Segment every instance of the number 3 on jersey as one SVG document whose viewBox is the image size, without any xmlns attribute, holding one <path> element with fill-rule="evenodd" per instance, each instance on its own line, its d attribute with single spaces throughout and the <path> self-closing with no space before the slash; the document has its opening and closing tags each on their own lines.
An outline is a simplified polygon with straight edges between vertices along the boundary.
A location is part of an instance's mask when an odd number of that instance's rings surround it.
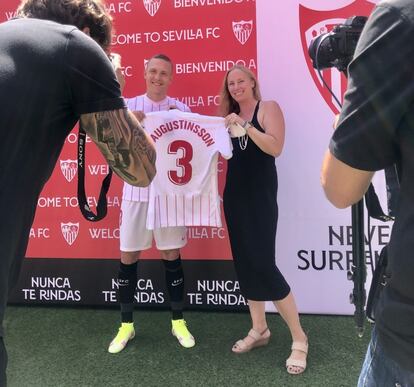
<svg viewBox="0 0 414 387">
<path fill-rule="evenodd" d="M 185 141 L 181 140 L 177 140 L 170 143 L 168 147 L 168 154 L 172 154 L 177 155 L 180 153 L 182 154 L 176 160 L 176 166 L 180 169 L 176 170 L 169 170 L 168 173 L 169 180 L 174 184 L 179 185 L 185 185 L 191 180 L 192 176 L 192 166 L 190 162 L 193 158 L 193 148 L 191 144 Z"/>
</svg>

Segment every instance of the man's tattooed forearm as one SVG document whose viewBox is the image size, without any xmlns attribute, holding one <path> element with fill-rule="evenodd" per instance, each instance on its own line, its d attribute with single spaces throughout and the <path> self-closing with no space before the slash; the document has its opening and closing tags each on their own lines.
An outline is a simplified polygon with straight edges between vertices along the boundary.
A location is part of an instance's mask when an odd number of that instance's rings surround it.
<svg viewBox="0 0 414 387">
<path fill-rule="evenodd" d="M 136 120 L 132 119 L 126 108 L 120 110 L 100 112 L 83 116 L 83 125 L 86 131 L 95 142 L 107 160 L 112 169 L 123 179 L 129 183 L 135 185 L 148 185 L 155 174 L 155 150 Z"/>
<path fill-rule="evenodd" d="M 122 136 L 117 136 L 118 131 L 112 130 L 111 122 L 105 114 L 98 113 L 96 114 L 97 120 L 97 133 L 99 142 L 105 144 L 108 148 L 108 163 L 112 168 L 114 170 L 118 170 L 126 177 L 130 180 L 135 180 L 134 176 L 128 171 L 128 169 L 130 162 L 130 158 L 127 141 L 126 143 Z M 142 165 L 142 162 L 138 159 L 136 163 L 138 167 Z"/>
<path fill-rule="evenodd" d="M 142 152 L 142 153 L 147 155 L 148 159 L 151 163 L 155 163 L 156 157 L 156 153 L 154 148 L 152 144 L 148 141 L 143 129 L 141 128 L 140 124 L 136 125 L 137 122 L 129 113 L 127 117 L 130 127 L 134 128 L 133 131 L 134 134 L 133 139 L 134 139 L 133 146 L 134 151 L 138 152 Z"/>
</svg>

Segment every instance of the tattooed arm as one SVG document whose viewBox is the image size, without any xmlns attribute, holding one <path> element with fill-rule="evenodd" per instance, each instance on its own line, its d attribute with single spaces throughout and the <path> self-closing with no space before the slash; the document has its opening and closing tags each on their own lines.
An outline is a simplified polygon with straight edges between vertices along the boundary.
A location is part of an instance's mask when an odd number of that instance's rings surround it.
<svg viewBox="0 0 414 387">
<path fill-rule="evenodd" d="M 135 186 L 148 186 L 154 177 L 156 172 L 155 164 L 156 156 L 155 149 L 152 141 L 142 128 L 134 116 L 126 109 L 121 109 L 117 110 L 107 111 L 85 114 L 81 115 L 81 122 L 85 131 L 95 143 L 103 154 L 112 170 L 122 179 L 128 183 Z"/>
</svg>

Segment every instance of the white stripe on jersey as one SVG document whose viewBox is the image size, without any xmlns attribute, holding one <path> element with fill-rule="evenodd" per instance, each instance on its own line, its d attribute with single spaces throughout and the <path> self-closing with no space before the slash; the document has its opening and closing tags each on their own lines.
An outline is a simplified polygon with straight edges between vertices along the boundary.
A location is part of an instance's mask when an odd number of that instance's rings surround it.
<svg viewBox="0 0 414 387">
<path fill-rule="evenodd" d="M 189 112 L 191 111 L 187 105 L 173 98 L 167 96 L 166 98 L 158 102 L 153 101 L 144 94 L 133 98 L 125 99 L 128 108 L 132 111 L 141 111 L 145 113 L 160 111 L 169 111 L 172 107 L 185 112 Z M 149 201 L 149 193 L 150 187 L 135 187 L 124 182 L 123 193 L 122 198 L 125 200 L 143 202 Z M 157 158 L 159 157 L 157 153 Z"/>
<path fill-rule="evenodd" d="M 217 168 L 219 153 L 228 160 L 232 155 L 232 144 L 224 122 L 224 118 L 207 116 L 173 110 L 159 112 L 147 113 L 144 122 L 147 132 L 153 140 L 157 151 L 157 158 L 156 163 L 157 173 L 151 185 L 147 221 L 147 229 L 177 226 L 204 226 L 221 227 L 220 204 L 220 198 L 218 194 L 218 183 Z"/>
</svg>

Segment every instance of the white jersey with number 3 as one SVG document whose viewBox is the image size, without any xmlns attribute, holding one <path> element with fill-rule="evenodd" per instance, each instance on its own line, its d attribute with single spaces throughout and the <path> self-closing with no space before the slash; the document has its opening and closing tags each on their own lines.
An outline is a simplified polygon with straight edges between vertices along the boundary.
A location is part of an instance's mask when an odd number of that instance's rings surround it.
<svg viewBox="0 0 414 387">
<path fill-rule="evenodd" d="M 217 161 L 220 153 L 226 160 L 232 156 L 232 144 L 224 122 L 224 118 L 182 112 L 178 110 L 170 110 L 166 112 L 148 113 L 144 121 L 145 129 L 155 143 L 156 151 L 158 155 L 156 163 L 157 173 L 151 185 L 147 223 L 147 228 L 152 229 L 164 227 L 187 226 L 208 226 L 221 227 L 220 202 L 218 191 Z"/>
<path fill-rule="evenodd" d="M 182 111 L 191 112 L 188 106 L 174 98 L 169 97 L 157 102 L 152 100 L 145 95 L 141 95 L 133 98 L 126 99 L 127 107 L 132 111 L 141 111 L 145 113 L 168 110 L 171 109 L 178 109 Z M 143 202 L 147 202 L 149 198 L 149 193 L 150 187 L 137 187 L 124 183 L 122 200 L 125 200 Z"/>
</svg>

